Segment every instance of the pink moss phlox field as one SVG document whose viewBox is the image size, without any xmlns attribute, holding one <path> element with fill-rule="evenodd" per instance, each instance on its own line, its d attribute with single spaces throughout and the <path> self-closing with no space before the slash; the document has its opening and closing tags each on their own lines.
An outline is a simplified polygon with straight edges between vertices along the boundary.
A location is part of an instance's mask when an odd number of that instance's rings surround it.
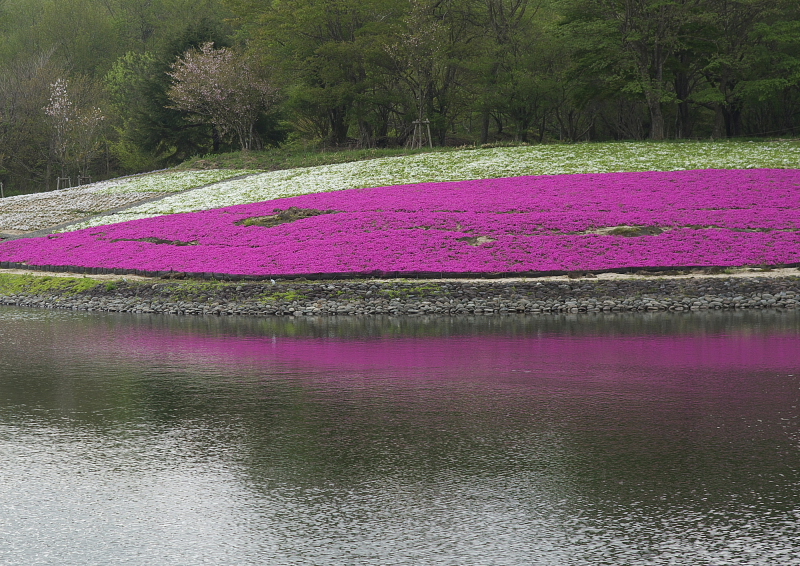
<svg viewBox="0 0 800 566">
<path fill-rule="evenodd" d="M 800 263 L 800 170 L 709 170 L 545 176 L 409 185 L 321 193 L 193 213 L 157 217 L 33 239 L 14 240 L 0 244 L 0 262 L 160 271 L 206 272 L 245 275 L 394 272 L 496 272 L 598 270 L 638 267 L 774 265 Z M 236 225 L 247 218 L 269 215 L 291 207 L 335 212 L 271 227 Z M 638 226 L 658 228 L 664 232 L 629 236 L 603 233 L 604 228 Z"/>
</svg>

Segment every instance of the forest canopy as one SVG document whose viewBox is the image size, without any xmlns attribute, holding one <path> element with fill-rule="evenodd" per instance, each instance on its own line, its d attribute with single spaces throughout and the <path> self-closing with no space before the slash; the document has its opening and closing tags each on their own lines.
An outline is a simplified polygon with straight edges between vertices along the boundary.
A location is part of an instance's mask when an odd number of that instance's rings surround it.
<svg viewBox="0 0 800 566">
<path fill-rule="evenodd" d="M 54 189 L 62 178 L 71 183 L 170 166 L 196 155 L 297 143 L 316 147 L 367 148 L 609 140 L 726 138 L 795 136 L 800 123 L 800 2 L 787 0 L 0 0 L 0 178 L 9 193 Z"/>
</svg>

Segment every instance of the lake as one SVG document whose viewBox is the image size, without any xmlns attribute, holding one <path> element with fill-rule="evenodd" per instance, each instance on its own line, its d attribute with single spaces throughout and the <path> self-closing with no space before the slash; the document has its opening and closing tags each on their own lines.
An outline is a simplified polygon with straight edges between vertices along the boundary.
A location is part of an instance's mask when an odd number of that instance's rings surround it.
<svg viewBox="0 0 800 566">
<path fill-rule="evenodd" d="M 800 313 L 772 311 L 445 318 L 228 318 L 86 313 L 0 307 L 0 563 L 7 565 L 195 565 L 729 565 L 800 565 Z"/>
</svg>

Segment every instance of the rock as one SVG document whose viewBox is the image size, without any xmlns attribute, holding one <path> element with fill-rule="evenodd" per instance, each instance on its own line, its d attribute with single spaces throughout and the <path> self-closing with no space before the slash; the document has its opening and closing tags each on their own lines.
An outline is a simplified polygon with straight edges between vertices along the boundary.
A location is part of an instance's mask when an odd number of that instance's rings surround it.
<svg viewBox="0 0 800 566">
<path fill-rule="evenodd" d="M 258 316 L 297 316 L 434 314 L 440 316 L 472 314 L 491 316 L 525 313 L 543 316 L 548 313 L 621 312 L 641 312 L 755 308 L 796 308 L 800 291 L 800 277 L 719 280 L 606 280 L 598 279 L 571 286 L 560 281 L 503 281 L 465 282 L 373 281 L 302 282 L 297 280 L 273 284 L 269 281 L 221 283 L 211 291 L 192 280 L 162 280 L 158 283 L 148 282 L 118 281 L 111 285 L 101 285 L 83 293 L 68 294 L 61 291 L 52 291 L 39 295 L 21 292 L 0 296 L 0 304 L 97 311 L 229 316 L 235 314 Z"/>
</svg>

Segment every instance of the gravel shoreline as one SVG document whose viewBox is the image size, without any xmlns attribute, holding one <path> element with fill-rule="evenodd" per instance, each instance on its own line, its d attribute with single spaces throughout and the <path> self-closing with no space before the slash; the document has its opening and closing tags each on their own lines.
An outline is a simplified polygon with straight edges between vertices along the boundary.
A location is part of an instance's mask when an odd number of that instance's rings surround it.
<svg viewBox="0 0 800 566">
<path fill-rule="evenodd" d="M 9 292 L 0 290 L 0 304 L 69 310 L 223 316 L 293 316 L 382 315 L 405 316 L 436 315 L 440 316 L 469 315 L 497 316 L 510 314 L 591 313 L 760 309 L 797 309 L 800 302 L 800 275 L 771 274 L 745 276 L 723 275 L 710 276 L 622 278 L 618 277 L 569 279 L 561 278 L 483 280 L 411 280 L 277 281 L 245 282 L 132 278 L 105 279 L 89 290 L 76 292 L 68 288 L 34 292 L 24 288 Z"/>
</svg>

